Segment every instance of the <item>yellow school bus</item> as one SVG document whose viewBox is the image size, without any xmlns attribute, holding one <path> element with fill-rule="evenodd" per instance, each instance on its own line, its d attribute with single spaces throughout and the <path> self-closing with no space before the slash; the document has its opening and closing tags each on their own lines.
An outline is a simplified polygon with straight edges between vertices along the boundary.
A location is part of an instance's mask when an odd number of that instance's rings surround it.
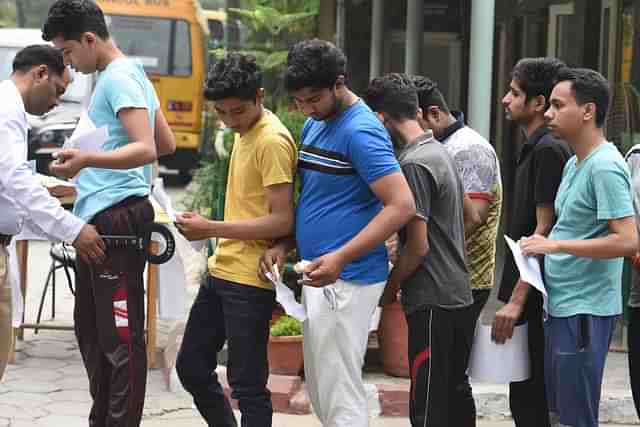
<svg viewBox="0 0 640 427">
<path fill-rule="evenodd" d="M 141 61 L 158 94 L 162 109 L 175 135 L 177 147 L 175 155 L 162 157 L 159 162 L 169 168 L 179 170 L 181 174 L 186 174 L 197 164 L 201 135 L 203 99 L 203 86 L 205 71 L 205 54 L 208 32 L 207 22 L 202 13 L 198 0 L 96 0 L 104 13 L 110 34 L 120 49 L 128 56 Z"/>
</svg>

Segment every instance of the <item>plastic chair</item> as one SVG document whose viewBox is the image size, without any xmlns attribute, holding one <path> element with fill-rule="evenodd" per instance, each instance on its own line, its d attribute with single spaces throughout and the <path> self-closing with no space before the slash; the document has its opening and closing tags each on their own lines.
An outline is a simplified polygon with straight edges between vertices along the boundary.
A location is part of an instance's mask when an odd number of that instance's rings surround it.
<svg viewBox="0 0 640 427">
<path fill-rule="evenodd" d="M 45 298 L 50 284 L 52 291 L 52 311 L 51 318 L 55 319 L 56 271 L 62 268 L 66 270 L 65 271 L 69 288 L 73 294 L 75 294 L 72 281 L 71 276 L 68 270 L 70 268 L 75 273 L 76 253 L 73 247 L 63 243 L 52 243 L 50 250 L 50 256 L 52 261 L 41 297 L 36 321 L 36 325 L 40 324 Z M 38 333 L 37 326 L 34 330 L 34 334 Z"/>
</svg>

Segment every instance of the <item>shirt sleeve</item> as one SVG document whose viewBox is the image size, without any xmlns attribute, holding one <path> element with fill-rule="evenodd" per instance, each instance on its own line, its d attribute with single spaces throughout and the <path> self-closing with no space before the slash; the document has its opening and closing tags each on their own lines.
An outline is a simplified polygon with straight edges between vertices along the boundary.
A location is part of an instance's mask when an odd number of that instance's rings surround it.
<svg viewBox="0 0 640 427">
<path fill-rule="evenodd" d="M 37 227 L 42 234 L 50 240 L 59 241 L 73 242 L 84 225 L 83 221 L 64 210 L 57 199 L 51 196 L 33 173 L 26 162 L 18 160 L 15 156 L 13 150 L 0 150 L 0 185 L 1 191 L 15 202 L 29 216 L 30 222 Z M 16 139 L 20 134 L 20 123 L 10 120 L 0 125 L 0 141 L 10 141 Z"/>
<path fill-rule="evenodd" d="M 118 72 L 110 75 L 106 84 L 104 91 L 107 101 L 116 115 L 124 108 L 154 109 L 153 110 L 157 109 L 157 106 L 152 106 L 148 105 L 147 98 L 145 94 L 143 86 L 132 76 L 123 72 Z"/>
<path fill-rule="evenodd" d="M 493 198 L 493 193 L 496 187 L 498 174 L 497 169 L 497 159 L 491 150 L 479 144 L 474 144 L 457 152 L 454 157 L 455 164 L 463 184 L 464 190 L 471 198 L 480 199 L 491 201 Z"/>
<path fill-rule="evenodd" d="M 400 171 L 388 134 L 384 129 L 379 129 L 372 127 L 362 127 L 354 132 L 351 136 L 349 143 L 349 158 L 356 172 L 369 184 L 389 174 Z"/>
<path fill-rule="evenodd" d="M 437 187 L 432 174 L 427 168 L 413 163 L 403 164 L 401 169 L 403 174 L 414 197 L 416 206 L 416 216 L 428 222 L 430 216 L 433 199 L 437 193 Z"/>
<path fill-rule="evenodd" d="M 277 134 L 268 137 L 261 141 L 257 148 L 257 157 L 258 167 L 261 173 L 263 185 L 264 187 L 283 183 L 293 183 L 297 159 L 297 150 L 293 141 L 282 135 Z"/>
<path fill-rule="evenodd" d="M 625 218 L 634 214 L 632 202 L 632 191 L 630 179 L 627 171 L 623 166 L 625 165 L 607 161 L 601 163 L 594 168 L 594 172 L 591 178 L 597 205 L 597 220 L 607 220 Z"/>
<path fill-rule="evenodd" d="M 564 167 L 566 163 L 566 158 L 562 153 L 550 146 L 547 146 L 535 152 L 535 163 L 536 165 L 534 189 L 535 187 L 535 203 L 538 205 L 543 204 L 554 203 L 559 186 L 562 178 Z"/>
</svg>

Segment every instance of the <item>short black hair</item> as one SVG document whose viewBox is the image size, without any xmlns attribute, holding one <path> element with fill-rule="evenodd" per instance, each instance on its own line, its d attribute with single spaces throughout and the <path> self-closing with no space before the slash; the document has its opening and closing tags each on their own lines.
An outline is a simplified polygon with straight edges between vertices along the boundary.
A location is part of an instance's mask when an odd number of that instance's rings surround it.
<svg viewBox="0 0 640 427">
<path fill-rule="evenodd" d="M 109 39 L 109 34 L 103 13 L 99 6 L 92 0 L 57 0 L 49 9 L 47 18 L 43 26 L 43 40 L 50 41 L 57 37 L 61 36 L 66 40 L 80 40 L 82 34 L 86 32 L 92 32 L 104 40 Z"/>
<path fill-rule="evenodd" d="M 547 108 L 549 105 L 549 99 L 554 85 L 554 81 L 559 71 L 566 68 L 566 64 L 562 61 L 554 57 L 539 57 L 535 58 L 524 58 L 518 61 L 511 73 L 511 78 L 516 81 L 525 94 L 526 103 L 537 96 L 544 96 Z"/>
<path fill-rule="evenodd" d="M 418 105 L 418 98 L 416 89 L 410 79 L 401 74 L 396 73 L 392 73 L 384 76 L 373 79 L 366 90 L 364 97 L 365 101 L 373 111 L 383 113 L 389 115 L 392 119 L 401 121 L 408 120 L 415 120 L 417 115 Z"/>
<path fill-rule="evenodd" d="M 594 103 L 596 107 L 596 126 L 601 129 L 605 123 L 611 97 L 609 83 L 605 77 L 598 72 L 591 69 L 581 68 L 565 68 L 560 70 L 555 79 L 555 84 L 567 81 L 571 83 L 571 91 L 578 105 L 584 105 L 588 103 Z"/>
<path fill-rule="evenodd" d="M 228 53 L 226 56 L 213 64 L 209 72 L 206 83 L 204 94 L 206 99 L 214 101 L 226 98 L 234 97 L 255 100 L 259 89 L 262 88 L 262 72 L 254 56 L 237 53 Z"/>
<path fill-rule="evenodd" d="M 346 76 L 347 59 L 343 52 L 333 44 L 327 41 L 316 39 L 312 39 L 299 42 L 292 47 L 288 54 L 286 67 L 284 73 L 284 78 L 285 88 L 289 91 L 294 91 L 309 87 L 318 89 L 327 88 L 331 88 L 336 82 L 340 75 Z"/>
<path fill-rule="evenodd" d="M 438 87 L 437 83 L 427 77 L 418 75 L 413 75 L 408 77 L 416 88 L 420 108 L 426 112 L 427 108 L 431 106 L 436 106 L 445 113 L 451 113 L 447 103 Z"/>
<path fill-rule="evenodd" d="M 35 67 L 42 65 L 46 65 L 50 71 L 57 75 L 62 76 L 64 73 L 65 67 L 62 52 L 58 49 L 51 46 L 42 44 L 43 45 L 31 45 L 24 48 L 17 53 L 13 61 L 13 73 L 25 73 Z"/>
</svg>

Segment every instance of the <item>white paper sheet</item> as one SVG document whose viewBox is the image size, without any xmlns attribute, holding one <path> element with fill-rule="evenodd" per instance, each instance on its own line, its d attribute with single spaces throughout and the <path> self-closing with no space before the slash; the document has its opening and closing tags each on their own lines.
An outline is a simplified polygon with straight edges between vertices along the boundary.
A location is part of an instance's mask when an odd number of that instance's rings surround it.
<svg viewBox="0 0 640 427">
<path fill-rule="evenodd" d="M 79 136 L 95 130 L 96 126 L 90 118 L 87 111 L 82 112 L 79 120 L 70 138 L 71 139 L 77 138 Z"/>
<path fill-rule="evenodd" d="M 176 213 L 172 205 L 171 197 L 166 193 L 164 186 L 163 179 L 159 177 L 155 179 L 154 186 L 152 194 L 155 199 L 162 208 L 167 214 L 172 221 L 172 222 L 176 222 Z"/>
<path fill-rule="evenodd" d="M 478 323 L 469 362 L 467 373 L 474 381 L 501 384 L 527 380 L 530 376 L 530 363 L 528 345 L 528 324 L 516 326 L 514 330 L 513 337 L 504 344 L 497 344 L 491 340 L 491 326 Z"/>
<path fill-rule="evenodd" d="M 158 317 L 163 320 L 183 320 L 186 315 L 186 273 L 184 263 L 181 255 L 177 249 L 171 259 L 166 263 L 158 265 Z M 172 230 L 171 231 L 175 239 L 177 234 Z"/>
<path fill-rule="evenodd" d="M 197 240 L 191 241 L 189 242 L 191 246 L 196 252 L 200 252 L 206 245 L 208 241 L 208 239 L 203 239 L 205 240 Z"/>
<path fill-rule="evenodd" d="M 81 117 L 72 135 L 64 144 L 63 148 L 75 148 L 87 152 L 103 151 L 103 145 L 107 140 L 109 135 L 107 127 L 105 126 L 97 128 L 85 111 L 81 116 Z"/>
<path fill-rule="evenodd" d="M 276 292 L 276 301 L 282 305 L 286 313 L 291 316 L 302 322 L 306 320 L 307 316 L 305 307 L 296 301 L 294 292 L 287 286 L 283 283 L 278 272 L 277 264 L 273 268 L 276 277 L 271 273 L 267 273 L 267 277 L 274 285 Z"/>
<path fill-rule="evenodd" d="M 370 324 L 369 327 L 369 332 L 378 330 L 378 328 L 381 316 L 381 312 L 382 308 L 377 306 L 371 318 Z"/>
<path fill-rule="evenodd" d="M 9 254 L 8 277 L 11 286 L 12 308 L 12 327 L 17 328 L 21 326 L 24 309 L 24 303 L 20 283 L 19 265 L 16 248 L 16 241 L 14 238 L 7 249 Z"/>
<path fill-rule="evenodd" d="M 520 274 L 521 278 L 542 293 L 543 297 L 543 309 L 546 314 L 548 311 L 548 295 L 544 286 L 542 275 L 538 258 L 533 256 L 524 256 L 520 248 L 519 244 L 514 241 L 505 234 L 505 239 L 512 253 Z"/>
</svg>

